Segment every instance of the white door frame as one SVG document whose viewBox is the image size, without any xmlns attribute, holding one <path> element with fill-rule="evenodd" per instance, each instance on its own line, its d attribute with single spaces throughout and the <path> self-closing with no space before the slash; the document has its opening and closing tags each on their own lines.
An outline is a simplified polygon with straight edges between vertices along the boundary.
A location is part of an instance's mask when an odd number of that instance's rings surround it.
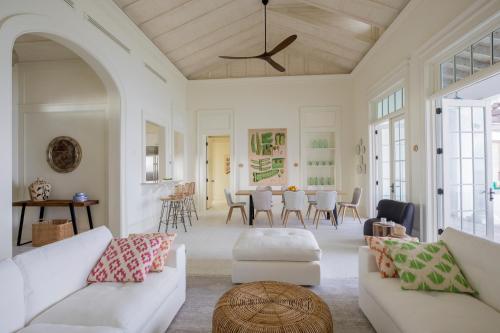
<svg viewBox="0 0 500 333">
<path fill-rule="evenodd" d="M 230 168 L 231 172 L 230 181 L 230 189 L 233 193 L 236 182 L 236 165 L 234 149 L 234 135 L 233 131 L 234 127 L 233 123 L 234 119 L 233 110 L 225 110 L 200 110 L 196 112 L 197 126 L 197 139 L 196 143 L 197 163 L 197 176 L 198 192 L 196 196 L 197 200 L 197 207 L 201 213 L 205 213 L 207 211 L 206 202 L 206 192 L 207 194 L 206 181 L 207 177 L 206 170 L 206 163 L 207 159 L 206 150 L 206 144 L 208 136 L 228 136 L 230 143 L 230 154 L 231 164 Z M 213 126 L 201 126 L 200 121 L 203 116 L 218 117 L 227 117 L 227 123 L 225 127 L 220 125 L 217 121 Z"/>
</svg>

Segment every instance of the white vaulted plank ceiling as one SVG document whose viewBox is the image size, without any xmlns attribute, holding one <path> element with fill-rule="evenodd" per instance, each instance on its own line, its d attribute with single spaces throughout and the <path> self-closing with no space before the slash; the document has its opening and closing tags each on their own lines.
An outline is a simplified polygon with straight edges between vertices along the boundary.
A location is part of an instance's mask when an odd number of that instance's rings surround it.
<svg viewBox="0 0 500 333">
<path fill-rule="evenodd" d="M 188 79 L 200 79 L 259 76 L 337 74 L 350 73 L 410 0 L 270 0 L 268 7 L 268 49 L 272 48 L 283 39 L 292 34 L 297 34 L 298 38 L 291 46 L 273 57 L 288 70 L 284 73 L 279 72 L 260 60 L 230 60 L 220 59 L 218 55 L 245 56 L 256 55 L 264 50 L 264 14 L 261 0 L 113 0 L 178 68 Z"/>
</svg>

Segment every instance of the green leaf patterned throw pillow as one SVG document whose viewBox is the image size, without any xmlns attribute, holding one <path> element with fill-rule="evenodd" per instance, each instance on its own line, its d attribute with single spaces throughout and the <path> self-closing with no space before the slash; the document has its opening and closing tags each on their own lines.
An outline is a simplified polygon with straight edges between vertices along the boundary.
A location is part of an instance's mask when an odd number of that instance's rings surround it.
<svg viewBox="0 0 500 333">
<path fill-rule="evenodd" d="M 393 260 L 400 277 L 402 289 L 409 290 L 442 291 L 446 292 L 467 293 L 476 295 L 477 293 L 471 286 L 460 270 L 453 257 L 442 240 L 435 243 L 386 243 L 389 255 Z"/>
</svg>

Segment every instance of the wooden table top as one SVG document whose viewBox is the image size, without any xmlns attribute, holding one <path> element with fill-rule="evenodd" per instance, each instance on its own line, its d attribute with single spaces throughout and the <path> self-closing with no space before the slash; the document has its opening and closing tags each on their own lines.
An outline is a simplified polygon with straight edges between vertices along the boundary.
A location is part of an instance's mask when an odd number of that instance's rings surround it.
<svg viewBox="0 0 500 333">
<path fill-rule="evenodd" d="M 71 200 L 51 200 L 39 201 L 25 200 L 21 201 L 13 202 L 13 207 L 18 207 L 24 205 L 30 207 L 66 207 L 72 203 L 76 207 L 83 207 L 95 205 L 99 204 L 99 200 L 91 200 L 83 201 L 79 202 Z"/>
<path fill-rule="evenodd" d="M 254 190 L 239 190 L 234 194 L 237 196 L 248 196 L 252 194 L 256 191 Z M 306 195 L 314 195 L 318 193 L 319 192 L 324 191 L 326 190 L 315 190 L 305 189 L 307 190 L 302 190 L 304 191 Z M 280 190 L 273 190 L 271 191 L 273 196 L 281 196 L 286 191 Z M 336 191 L 338 195 L 343 195 L 344 193 L 340 191 Z"/>
</svg>

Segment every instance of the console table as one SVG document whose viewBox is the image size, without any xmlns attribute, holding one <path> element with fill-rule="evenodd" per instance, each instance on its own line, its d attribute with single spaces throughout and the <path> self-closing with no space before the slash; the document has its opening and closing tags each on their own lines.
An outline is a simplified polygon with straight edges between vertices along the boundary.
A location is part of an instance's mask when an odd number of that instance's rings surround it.
<svg viewBox="0 0 500 333">
<path fill-rule="evenodd" d="M 75 212 L 75 207 L 85 207 L 87 211 L 88 220 L 90 229 L 93 229 L 93 224 L 91 212 L 91 205 L 96 205 L 100 202 L 97 200 L 90 200 L 79 202 L 71 200 L 53 200 L 37 201 L 27 200 L 25 201 L 21 201 L 13 202 L 13 207 L 22 207 L 21 211 L 20 222 L 18 231 L 17 242 L 17 246 L 27 244 L 32 242 L 30 241 L 21 244 L 21 242 L 25 211 L 26 207 L 40 207 L 39 215 L 39 219 L 42 220 L 44 216 L 45 207 L 68 207 L 70 212 L 73 229 L 75 235 L 78 234 L 77 224 Z"/>
</svg>

